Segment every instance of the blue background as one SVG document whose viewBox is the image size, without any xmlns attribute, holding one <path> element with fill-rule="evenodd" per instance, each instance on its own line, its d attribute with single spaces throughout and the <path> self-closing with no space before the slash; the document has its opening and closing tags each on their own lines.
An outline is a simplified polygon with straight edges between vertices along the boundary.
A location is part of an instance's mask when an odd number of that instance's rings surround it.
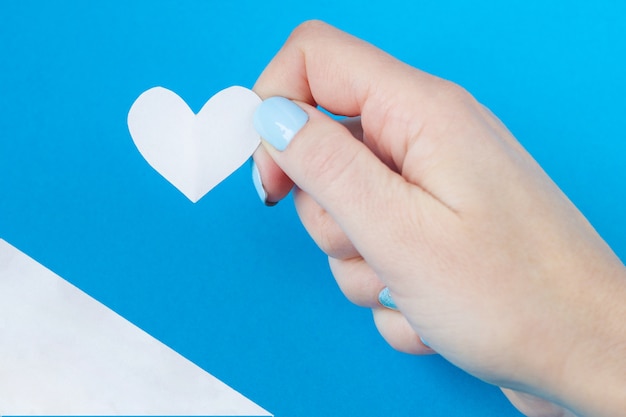
<svg viewBox="0 0 626 417">
<path fill-rule="evenodd" d="M 290 199 L 269 210 L 259 203 L 246 165 L 194 205 L 146 164 L 131 141 L 126 124 L 127 109 L 141 92 L 158 84 L 174 90 L 197 112 L 212 94 L 232 84 L 250 86 L 298 22 L 318 17 L 369 41 L 413 65 L 462 84 L 503 120 L 604 236 L 622 259 L 626 257 L 624 163 L 626 152 L 626 7 L 622 0 L 574 1 L 348 1 L 284 2 L 259 0 L 246 2 L 51 2 L 3 1 L 0 5 L 0 236 L 107 305 L 278 416 L 378 416 L 383 415 L 474 416 L 519 416 L 497 390 L 453 368 L 439 357 L 414 357 L 392 351 L 378 336 L 368 311 L 349 304 L 338 291 L 322 254 L 309 239 L 298 220 Z"/>
</svg>

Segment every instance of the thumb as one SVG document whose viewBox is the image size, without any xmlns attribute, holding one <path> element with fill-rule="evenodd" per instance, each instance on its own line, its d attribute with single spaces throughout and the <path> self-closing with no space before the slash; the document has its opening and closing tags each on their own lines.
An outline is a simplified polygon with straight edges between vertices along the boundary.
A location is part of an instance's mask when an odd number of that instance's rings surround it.
<svg viewBox="0 0 626 417">
<path fill-rule="evenodd" d="M 272 97 L 267 99 L 258 107 L 254 117 L 255 127 L 263 139 L 267 150 L 276 163 L 294 182 L 298 187 L 312 196 L 318 204 L 326 210 L 340 226 L 362 256 L 371 261 L 381 260 L 385 263 L 401 254 L 391 252 L 397 249 L 398 239 L 407 239 L 403 235 L 410 232 L 402 220 L 412 221 L 403 217 L 409 207 L 413 215 L 419 215 L 420 208 L 415 199 L 430 198 L 423 190 L 405 181 L 403 177 L 391 170 L 362 142 L 354 138 L 347 128 L 313 107 L 303 103 L 297 104 L 283 97 Z"/>
</svg>

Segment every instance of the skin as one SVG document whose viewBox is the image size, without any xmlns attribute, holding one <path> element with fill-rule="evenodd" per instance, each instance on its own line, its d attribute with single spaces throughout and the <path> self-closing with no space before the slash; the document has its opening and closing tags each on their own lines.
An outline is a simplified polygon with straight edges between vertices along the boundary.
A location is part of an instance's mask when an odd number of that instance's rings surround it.
<svg viewBox="0 0 626 417">
<path fill-rule="evenodd" d="M 294 186 L 296 207 L 306 229 L 329 258 L 330 267 L 342 291 L 353 303 L 371 308 L 379 333 L 397 350 L 415 354 L 437 353 L 479 379 L 500 386 L 513 404 L 529 417 L 586 416 L 618 416 L 626 407 L 626 271 L 622 263 L 581 214 L 498 119 L 461 87 L 406 65 L 370 45 L 321 22 L 312 21 L 298 27 L 259 78 L 254 88 L 260 97 L 282 96 L 294 100 L 309 116 L 309 120 L 282 153 L 265 142 L 254 155 L 270 202 L 280 201 Z M 377 301 L 377 293 L 387 285 L 400 311 L 385 309 Z M 356 117 L 339 124 L 316 109 L 318 105 L 335 114 Z M 420 335 L 431 347 L 421 344 Z"/>
</svg>

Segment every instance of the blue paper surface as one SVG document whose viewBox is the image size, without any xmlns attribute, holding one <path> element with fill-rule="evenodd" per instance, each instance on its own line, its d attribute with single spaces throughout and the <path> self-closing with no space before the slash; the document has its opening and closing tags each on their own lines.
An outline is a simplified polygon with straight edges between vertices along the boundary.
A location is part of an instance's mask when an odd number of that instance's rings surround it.
<svg viewBox="0 0 626 417">
<path fill-rule="evenodd" d="M 272 0 L 240 2 L 0 2 L 0 236 L 213 374 L 277 416 L 357 415 L 519 416 L 497 390 L 455 369 L 438 357 L 413 357 L 392 351 L 377 334 L 369 312 L 348 303 L 336 287 L 323 256 L 306 235 L 289 199 L 270 209 L 259 203 L 246 165 L 194 205 L 145 164 L 131 141 L 126 124 L 127 111 L 138 94 L 158 84 L 176 91 L 196 111 L 216 92 L 232 84 L 250 87 L 294 27 L 304 19 L 319 18 L 367 40 L 415 66 L 460 83 L 497 114 L 585 214 L 622 259 L 626 258 L 624 162 L 626 158 L 626 5 L 620 1 L 492 1 L 282 2 Z"/>
</svg>

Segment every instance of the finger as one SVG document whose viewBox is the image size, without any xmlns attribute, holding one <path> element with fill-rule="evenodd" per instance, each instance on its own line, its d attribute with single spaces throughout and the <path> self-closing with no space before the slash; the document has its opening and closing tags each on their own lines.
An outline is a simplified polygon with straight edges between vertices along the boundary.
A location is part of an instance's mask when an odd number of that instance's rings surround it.
<svg viewBox="0 0 626 417">
<path fill-rule="evenodd" d="M 297 27 L 282 48 L 266 68 L 253 88 L 261 98 L 280 96 L 314 105 L 319 105 L 335 114 L 351 116 L 361 115 L 365 136 L 377 140 L 373 148 L 379 148 L 377 153 L 383 162 L 397 170 L 401 168 L 406 144 L 423 131 L 427 121 L 449 107 L 450 95 L 455 96 L 458 89 L 452 88 L 452 83 L 413 68 L 401 62 L 370 44 L 319 21 L 310 21 Z"/>
<path fill-rule="evenodd" d="M 573 413 L 560 406 L 538 397 L 525 393 L 505 388 L 500 388 L 510 402 L 523 414 L 528 417 L 576 417 Z"/>
<path fill-rule="evenodd" d="M 375 324 L 379 332 L 389 345 L 395 349 L 402 352 L 418 355 L 432 354 L 436 353 L 431 349 L 423 344 L 418 335 L 403 315 L 400 312 L 380 307 L 382 308 L 373 308 L 373 316 Z"/>
<path fill-rule="evenodd" d="M 362 119 L 359 115 L 358 117 L 347 117 L 340 120 L 340 123 L 347 128 L 356 139 L 362 142 L 386 165 L 395 172 L 401 172 L 392 157 L 391 159 L 382 146 L 379 141 L 373 140 L 365 135 L 362 125 Z"/>
<path fill-rule="evenodd" d="M 274 146 L 264 143 L 272 158 L 297 185 L 314 199 L 335 220 L 359 253 L 376 269 L 378 262 L 388 265 L 391 260 L 401 258 L 413 259 L 419 256 L 428 256 L 429 253 L 414 249 L 420 246 L 429 247 L 425 243 L 423 234 L 414 232 L 422 226 L 427 226 L 437 219 L 438 213 L 444 206 L 421 188 L 407 182 L 399 175 L 391 170 L 361 142 L 355 139 L 346 128 L 314 108 L 305 104 L 300 107 L 288 100 L 277 98 L 267 100 L 260 105 L 255 115 L 255 125 L 263 138 L 284 150 L 280 151 Z M 293 141 L 284 143 L 286 132 Z M 401 249 L 397 248 L 397 241 L 405 242 Z M 411 271 L 398 271 L 397 277 Z M 419 227 L 407 228 L 405 224 L 413 224 Z M 397 214 L 403 217 L 398 222 Z"/>
<path fill-rule="evenodd" d="M 253 155 L 253 180 L 255 175 L 258 175 L 259 184 L 255 184 L 261 200 L 268 206 L 273 206 L 285 197 L 293 187 L 293 182 L 280 168 L 271 158 L 263 146 L 259 146 Z M 339 122 L 346 127 L 355 138 L 362 141 L 363 139 L 363 134 L 360 117 L 348 117 L 340 120 Z M 254 170 L 257 170 L 256 174 Z"/>
<path fill-rule="evenodd" d="M 377 114 L 390 103 L 367 103 L 372 99 L 382 99 L 389 93 L 399 93 L 400 97 L 413 96 L 414 91 L 407 93 L 415 85 L 407 86 L 407 79 L 422 88 L 416 89 L 426 94 L 434 93 L 431 84 L 435 77 L 410 67 L 371 45 L 320 21 L 310 21 L 302 24 L 295 29 L 282 48 L 262 73 L 254 87 L 255 92 L 263 99 L 273 96 L 281 96 L 315 105 L 318 104 L 335 114 L 351 116 L 363 115 L 365 104 L 381 104 L 381 107 L 372 109 Z M 416 103 L 425 97 L 413 97 Z"/>
<path fill-rule="evenodd" d="M 360 257 L 358 252 L 348 237 L 337 223 L 327 211 L 323 208 L 308 194 L 300 189 L 296 189 L 294 193 L 294 199 L 297 211 L 303 225 L 312 238 L 316 243 L 328 256 L 339 259 L 347 259 L 356 257 Z"/>
<path fill-rule="evenodd" d="M 387 166 L 402 167 L 407 145 L 417 138 L 429 114 L 446 107 L 445 82 L 408 66 L 369 44 L 320 22 L 310 22 L 298 27 L 260 77 L 254 88 L 262 98 L 278 95 L 321 106 L 335 114 L 352 116 L 360 115 L 365 139 L 371 138 L 372 145 L 367 146 L 353 137 L 347 129 L 312 107 L 303 105 L 310 119 L 290 146 L 282 153 L 269 146 L 268 151 L 276 163 L 298 186 L 311 195 L 341 226 L 360 254 L 377 270 L 378 261 L 407 257 L 424 256 L 427 260 L 432 254 L 419 248 L 428 249 L 428 232 L 414 236 L 413 231 L 437 222 L 440 210 L 449 208 L 429 191 L 408 183 Z M 268 133 L 272 129 L 278 133 L 277 140 L 283 142 L 279 149 L 285 149 L 285 137 L 291 139 L 302 126 L 302 117 L 289 114 L 286 120 L 275 120 L 285 115 L 266 100 L 257 109 L 254 122 L 262 137 L 271 143 Z M 397 253 L 392 242 L 406 242 L 403 248 L 415 247 L 418 253 Z M 405 217 L 401 223 L 388 213 L 397 213 Z M 403 227 L 408 223 L 419 227 Z M 397 111 L 408 108 L 412 111 Z"/>
<path fill-rule="evenodd" d="M 274 205 L 285 197 L 293 187 L 293 182 L 272 159 L 263 146 L 259 146 L 253 155 L 253 163 L 258 171 L 260 184 L 256 184 L 259 195 L 266 205 L 270 206 Z M 253 170 L 253 176 L 255 175 Z"/>
<path fill-rule="evenodd" d="M 356 139 L 362 142 L 386 165 L 395 172 L 400 172 L 399 168 L 396 164 L 394 160 L 387 155 L 381 147 L 379 142 L 366 136 L 363 130 L 361 116 L 355 117 L 347 117 L 340 120 L 340 123 L 347 128 Z"/>
<path fill-rule="evenodd" d="M 362 307 L 379 308 L 378 293 L 386 286 L 380 280 L 372 269 L 361 257 L 357 257 L 344 260 L 329 257 L 329 265 L 335 279 L 339 287 L 345 296 L 353 303 Z"/>
</svg>

